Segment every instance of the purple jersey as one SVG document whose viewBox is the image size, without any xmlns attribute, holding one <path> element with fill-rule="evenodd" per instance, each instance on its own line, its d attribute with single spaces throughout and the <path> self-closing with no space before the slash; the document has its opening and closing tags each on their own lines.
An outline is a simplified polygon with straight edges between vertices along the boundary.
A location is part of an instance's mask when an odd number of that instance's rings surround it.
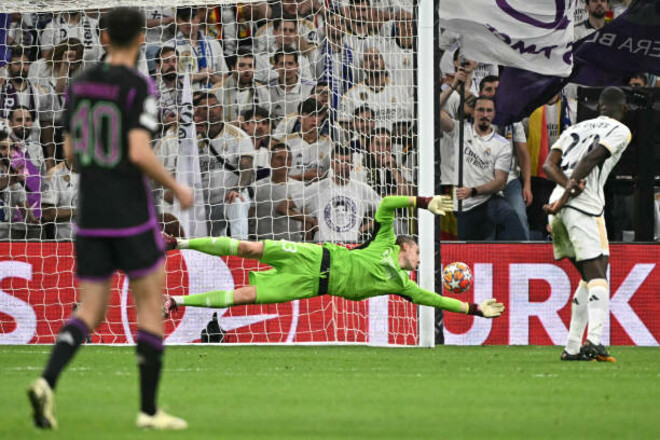
<svg viewBox="0 0 660 440">
<path fill-rule="evenodd" d="M 78 235 L 103 237 L 126 236 L 143 232 L 156 226 L 156 216 L 149 183 L 146 177 L 129 159 L 128 133 L 132 130 L 143 130 L 153 133 L 157 127 L 157 108 L 154 85 L 151 80 L 130 68 L 100 63 L 85 70 L 70 83 L 67 93 L 67 100 L 62 125 L 71 138 L 71 144 L 80 176 L 77 219 Z"/>
</svg>

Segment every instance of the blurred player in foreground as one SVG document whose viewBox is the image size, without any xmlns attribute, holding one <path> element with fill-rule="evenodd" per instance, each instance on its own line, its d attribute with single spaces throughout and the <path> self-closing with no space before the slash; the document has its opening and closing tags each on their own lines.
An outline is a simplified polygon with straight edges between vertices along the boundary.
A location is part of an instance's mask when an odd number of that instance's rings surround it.
<svg viewBox="0 0 660 440">
<path fill-rule="evenodd" d="M 127 274 L 135 299 L 138 320 L 137 355 L 140 376 L 141 408 L 136 423 L 139 428 L 184 429 L 187 423 L 156 409 L 156 395 L 162 363 L 163 341 L 161 298 L 164 281 L 164 248 L 155 214 L 155 209 L 147 176 L 172 191 L 184 209 L 192 204 L 192 192 L 188 187 L 178 184 L 162 166 L 150 147 L 152 133 L 157 127 L 157 110 L 153 83 L 136 71 L 135 66 L 140 46 L 144 39 L 145 19 L 140 11 L 130 8 L 117 8 L 107 14 L 107 30 L 102 36 L 109 44 L 109 55 L 105 61 L 92 66 L 70 83 L 63 122 L 66 132 L 64 150 L 69 159 L 76 162 L 80 172 L 76 243 L 77 275 L 79 279 L 80 306 L 60 331 L 45 370 L 29 387 L 28 396 L 32 405 L 35 426 L 44 429 L 57 429 L 54 407 L 54 390 L 58 378 L 90 331 L 96 328 L 104 319 L 114 272 L 119 269 Z"/>
<path fill-rule="evenodd" d="M 577 124 L 566 130 L 552 147 L 543 169 L 557 185 L 544 209 L 548 213 L 556 259 L 569 258 L 581 275 L 581 280 L 573 298 L 571 320 L 567 344 L 561 356 L 562 360 L 592 360 L 616 362 L 601 343 L 603 326 L 609 312 L 609 286 L 606 278 L 609 254 L 608 240 L 603 216 L 605 203 L 603 189 L 609 174 L 618 161 L 631 140 L 631 131 L 621 122 L 626 112 L 626 96 L 620 88 L 608 87 L 600 95 L 598 105 L 600 116 Z M 588 328 L 586 343 L 580 347 L 587 322 Z"/>
<path fill-rule="evenodd" d="M 382 200 L 375 215 L 375 229 L 373 239 L 352 250 L 332 243 L 316 244 L 266 240 L 261 242 L 240 241 L 226 237 L 188 239 L 178 239 L 169 236 L 165 237 L 169 249 L 191 249 L 217 256 L 236 255 L 243 258 L 255 259 L 274 267 L 270 270 L 249 272 L 249 285 L 232 291 L 214 291 L 186 296 L 167 297 L 164 312 L 168 313 L 180 306 L 223 308 L 238 305 L 280 303 L 328 294 L 357 301 L 370 297 L 389 294 L 397 294 L 417 304 L 431 306 L 454 312 L 491 318 L 500 316 L 505 307 L 494 299 L 488 299 L 477 305 L 442 296 L 423 289 L 409 279 L 407 271 L 414 270 L 419 266 L 419 247 L 411 236 L 395 236 L 393 228 L 395 209 L 411 207 L 425 208 L 438 216 L 452 210 L 452 200 L 446 196 L 424 197 L 388 196 Z"/>
</svg>

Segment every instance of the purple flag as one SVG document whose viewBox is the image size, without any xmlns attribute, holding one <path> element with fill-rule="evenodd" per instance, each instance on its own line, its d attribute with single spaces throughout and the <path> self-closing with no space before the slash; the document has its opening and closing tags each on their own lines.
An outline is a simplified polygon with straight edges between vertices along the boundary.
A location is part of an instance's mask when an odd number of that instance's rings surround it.
<svg viewBox="0 0 660 440">
<path fill-rule="evenodd" d="M 494 123 L 502 126 L 522 119 L 545 103 L 568 83 L 575 83 L 590 86 L 599 86 L 622 85 L 627 77 L 635 73 L 647 73 L 660 74 L 660 3 L 656 0 L 635 0 L 622 15 L 596 32 L 575 43 L 573 50 L 574 66 L 571 75 L 567 78 L 553 77 L 515 68 L 503 68 L 496 97 L 496 117 Z"/>
<path fill-rule="evenodd" d="M 41 175 L 39 170 L 31 161 L 28 155 L 19 149 L 13 149 L 12 151 L 11 166 L 17 171 L 24 174 L 25 178 L 25 186 L 28 205 L 37 219 L 41 217 Z M 19 220 L 23 220 L 21 217 Z"/>
</svg>

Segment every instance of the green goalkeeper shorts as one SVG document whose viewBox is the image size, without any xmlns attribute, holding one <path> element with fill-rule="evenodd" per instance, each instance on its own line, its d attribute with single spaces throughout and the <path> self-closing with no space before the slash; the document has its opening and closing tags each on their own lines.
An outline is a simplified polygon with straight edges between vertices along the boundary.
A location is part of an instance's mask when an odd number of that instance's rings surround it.
<svg viewBox="0 0 660 440">
<path fill-rule="evenodd" d="M 264 240 L 264 252 L 260 262 L 270 265 L 273 269 L 262 271 L 254 271 L 249 273 L 249 284 L 257 287 L 257 293 L 256 304 L 279 303 L 314 297 L 318 294 L 323 247 L 314 244 L 290 242 L 282 240 L 278 241 Z"/>
</svg>

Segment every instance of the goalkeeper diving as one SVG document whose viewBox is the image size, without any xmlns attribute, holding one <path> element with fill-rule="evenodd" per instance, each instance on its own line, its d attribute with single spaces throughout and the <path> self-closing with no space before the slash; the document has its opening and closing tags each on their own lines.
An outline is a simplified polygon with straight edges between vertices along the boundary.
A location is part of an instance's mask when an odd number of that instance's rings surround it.
<svg viewBox="0 0 660 440">
<path fill-rule="evenodd" d="M 499 317 L 504 310 L 504 305 L 491 298 L 476 305 L 443 296 L 421 288 L 408 277 L 407 271 L 416 270 L 419 264 L 419 246 L 411 236 L 395 236 L 393 227 L 395 209 L 410 207 L 426 209 L 439 216 L 452 210 L 452 200 L 447 196 L 422 197 L 388 196 L 383 199 L 375 215 L 375 228 L 373 238 L 355 249 L 349 249 L 332 243 L 316 244 L 266 240 L 257 242 L 241 241 L 227 237 L 214 237 L 187 239 L 179 239 L 165 235 L 168 250 L 177 249 L 190 249 L 218 256 L 236 256 L 257 260 L 273 267 L 269 270 L 249 272 L 249 285 L 230 291 L 220 290 L 185 296 L 166 296 L 164 311 L 166 315 L 182 306 L 224 308 L 240 305 L 281 303 L 328 294 L 356 301 L 371 297 L 390 294 L 396 294 L 417 304 L 430 306 L 453 312 L 489 318 Z"/>
</svg>

